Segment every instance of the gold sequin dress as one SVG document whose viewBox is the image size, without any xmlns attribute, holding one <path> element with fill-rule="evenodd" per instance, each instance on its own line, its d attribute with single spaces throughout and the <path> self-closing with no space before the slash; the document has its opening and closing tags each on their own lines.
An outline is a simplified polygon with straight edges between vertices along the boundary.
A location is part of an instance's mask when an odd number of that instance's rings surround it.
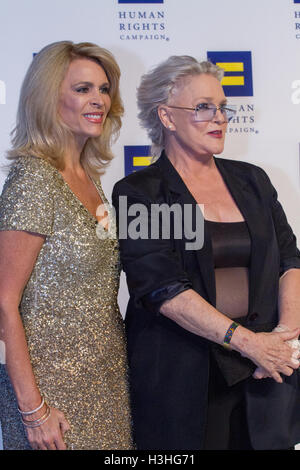
<svg viewBox="0 0 300 470">
<path fill-rule="evenodd" d="M 64 412 L 72 428 L 64 435 L 68 449 L 132 449 L 130 412 L 127 382 L 126 349 L 123 322 L 117 303 L 117 295 L 119 284 L 119 259 L 117 240 L 108 236 L 104 229 L 96 228 L 97 222 L 74 194 L 56 169 L 45 160 L 28 156 L 15 162 L 5 183 L 0 203 L 0 230 L 21 230 L 44 234 L 46 238 L 22 297 L 20 311 L 25 330 L 33 369 L 39 389 L 49 404 Z M 2 428 L 4 449 L 30 449 L 20 418 L 14 394 L 4 366 L 0 364 L 0 417 Z M 103 201 L 107 203 L 99 181 L 96 186 Z"/>
</svg>

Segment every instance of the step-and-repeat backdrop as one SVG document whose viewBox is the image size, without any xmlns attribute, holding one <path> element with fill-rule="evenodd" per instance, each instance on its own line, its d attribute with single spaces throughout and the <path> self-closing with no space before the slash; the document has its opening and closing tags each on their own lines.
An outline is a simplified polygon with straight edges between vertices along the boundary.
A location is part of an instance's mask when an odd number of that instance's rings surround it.
<svg viewBox="0 0 300 470">
<path fill-rule="evenodd" d="M 300 240 L 300 164 L 300 0 L 159 0 L 147 1 L 107 0 L 53 0 L 49 2 L 37 0 L 0 0 L 0 164 L 5 163 L 5 152 L 10 148 L 10 133 L 14 126 L 20 87 L 26 71 L 35 53 L 48 44 L 59 40 L 88 41 L 96 43 L 110 50 L 115 56 L 122 70 L 121 89 L 125 110 L 121 135 L 114 147 L 115 158 L 102 180 L 105 191 L 109 199 L 115 182 L 131 171 L 137 171 L 149 163 L 149 141 L 144 130 L 140 129 L 137 118 L 136 91 L 142 74 L 171 55 L 191 55 L 200 60 L 210 60 L 223 66 L 225 73 L 223 85 L 229 102 L 237 105 L 238 113 L 228 126 L 227 139 L 223 157 L 255 163 L 266 170 L 275 186 L 296 235 Z M 119 299 L 121 311 L 124 313 L 128 297 L 125 280 L 122 275 Z M 5 174 L 0 172 L 0 190 L 4 182 Z"/>
</svg>

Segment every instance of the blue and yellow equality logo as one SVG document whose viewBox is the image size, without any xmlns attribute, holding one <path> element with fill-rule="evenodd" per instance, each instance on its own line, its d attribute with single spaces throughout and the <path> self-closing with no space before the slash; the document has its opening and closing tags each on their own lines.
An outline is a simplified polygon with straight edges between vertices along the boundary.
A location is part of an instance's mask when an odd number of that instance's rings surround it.
<svg viewBox="0 0 300 470">
<path fill-rule="evenodd" d="M 144 168 L 150 165 L 152 158 L 150 154 L 150 145 L 144 146 L 134 145 L 124 146 L 125 168 L 125 176 L 126 176 L 136 171 Z"/>
<path fill-rule="evenodd" d="M 210 61 L 224 69 L 225 73 L 221 83 L 223 87 L 226 96 L 253 96 L 252 62 L 251 57 L 251 51 L 231 51 L 215 52 L 209 51 L 207 53 L 207 57 Z"/>
<path fill-rule="evenodd" d="M 118 3 L 121 4 L 129 4 L 131 3 L 136 4 L 140 3 L 147 4 L 153 4 L 164 3 L 164 0 L 142 0 L 144 1 L 138 0 L 118 0 Z"/>
</svg>

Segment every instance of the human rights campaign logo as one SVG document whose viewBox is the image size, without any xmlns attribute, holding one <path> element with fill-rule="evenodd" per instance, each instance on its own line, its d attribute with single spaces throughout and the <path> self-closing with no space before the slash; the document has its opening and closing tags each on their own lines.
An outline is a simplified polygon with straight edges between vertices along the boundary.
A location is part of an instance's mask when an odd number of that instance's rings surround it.
<svg viewBox="0 0 300 470">
<path fill-rule="evenodd" d="M 132 146 L 124 146 L 125 168 L 125 176 L 126 176 L 138 170 L 145 168 L 150 165 L 152 158 L 150 151 L 150 146 L 137 146 L 132 145 Z"/>
<path fill-rule="evenodd" d="M 121 4 L 142 4 L 140 3 L 147 4 L 159 4 L 164 3 L 164 0 L 142 0 L 144 1 L 138 0 L 118 0 L 118 3 Z"/>
<path fill-rule="evenodd" d="M 225 73 L 221 83 L 223 87 L 226 96 L 253 96 L 252 64 L 251 55 L 251 51 L 238 51 L 230 52 L 226 51 L 220 52 L 215 52 L 209 51 L 207 53 L 207 57 L 210 61 L 224 69 Z"/>
</svg>

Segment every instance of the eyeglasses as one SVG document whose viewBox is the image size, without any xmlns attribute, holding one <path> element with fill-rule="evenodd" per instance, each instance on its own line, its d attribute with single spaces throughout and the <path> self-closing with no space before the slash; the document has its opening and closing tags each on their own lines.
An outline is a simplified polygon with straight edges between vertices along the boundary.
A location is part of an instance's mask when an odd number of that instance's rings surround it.
<svg viewBox="0 0 300 470">
<path fill-rule="evenodd" d="M 212 121 L 219 109 L 224 118 L 225 122 L 227 122 L 235 116 L 236 112 L 236 106 L 232 105 L 228 108 L 227 105 L 216 106 L 212 104 L 200 103 L 196 107 L 192 108 L 188 107 L 175 106 L 167 105 L 168 107 L 177 109 L 181 109 L 190 110 L 195 112 L 195 121 L 199 122 Z"/>
</svg>

